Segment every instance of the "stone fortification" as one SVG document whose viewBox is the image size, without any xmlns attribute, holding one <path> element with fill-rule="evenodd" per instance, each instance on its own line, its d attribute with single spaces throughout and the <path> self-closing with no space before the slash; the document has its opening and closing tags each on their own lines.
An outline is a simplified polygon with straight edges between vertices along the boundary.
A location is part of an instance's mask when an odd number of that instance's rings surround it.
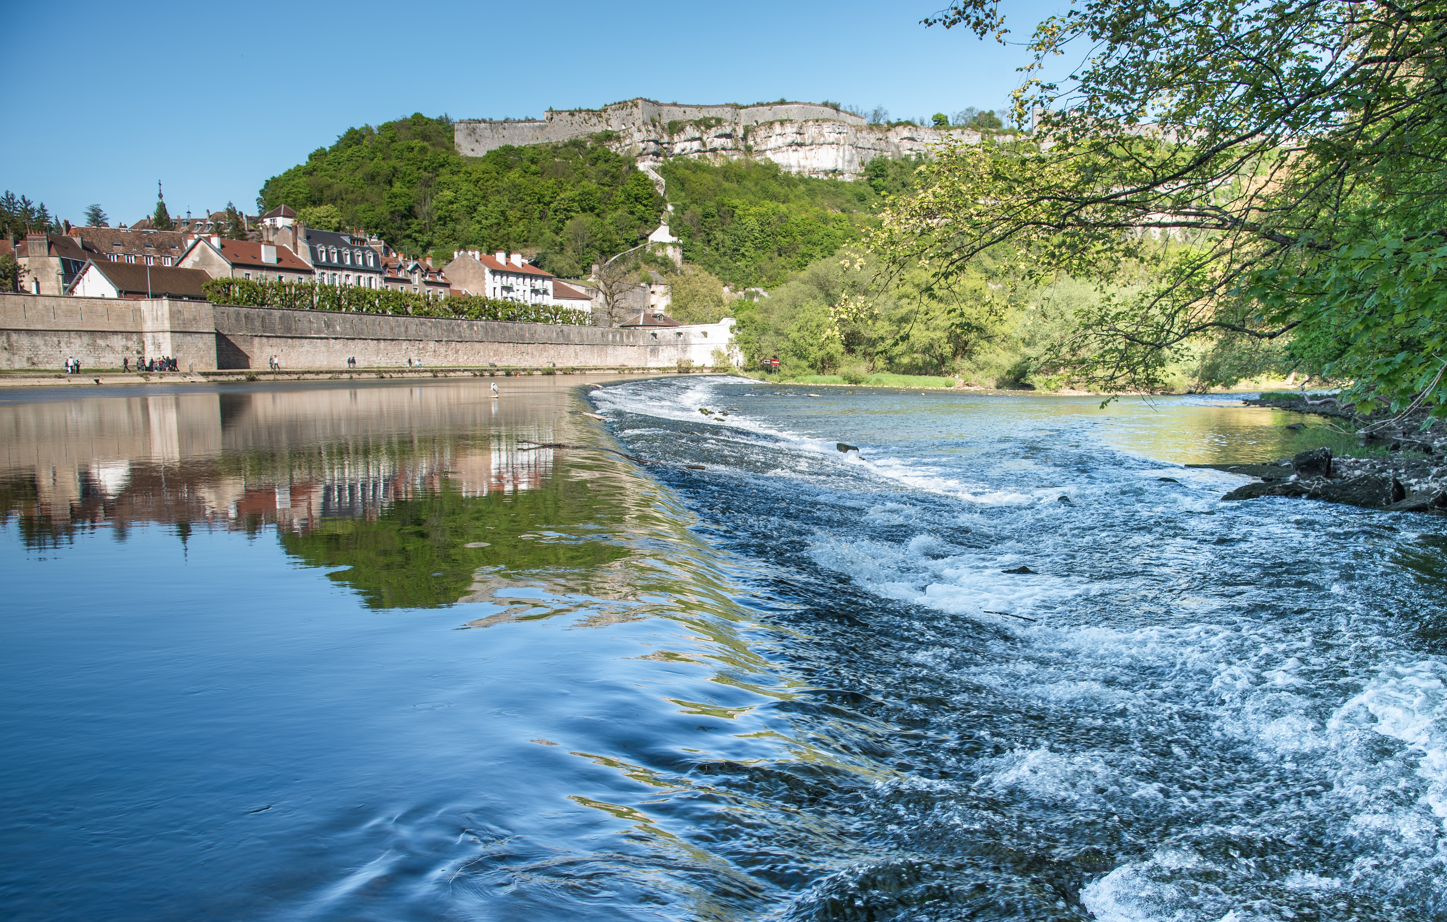
<svg viewBox="0 0 1447 922">
<path fill-rule="evenodd" d="M 790 172 L 822 177 L 855 178 L 871 158 L 881 156 L 894 158 L 928 154 L 930 146 L 951 139 L 977 144 L 981 136 L 974 130 L 872 125 L 857 115 L 819 104 L 785 103 L 750 106 L 683 106 L 636 99 L 593 110 L 550 110 L 545 119 L 530 121 L 459 121 L 455 127 L 455 146 L 464 155 L 479 156 L 504 145 L 530 145 L 604 136 L 612 149 L 635 157 L 646 171 L 673 157 L 737 158 L 751 156 L 771 160 Z"/>
<path fill-rule="evenodd" d="M 80 359 L 83 369 L 120 368 L 124 359 L 175 357 L 181 370 L 265 369 L 274 356 L 286 370 L 343 370 L 352 356 L 364 367 L 406 367 L 410 359 L 431 367 L 510 366 L 524 368 L 672 368 L 682 360 L 697 366 L 712 365 L 715 349 L 730 352 L 732 319 L 716 324 L 652 330 L 462 320 L 225 306 L 208 303 L 0 294 L 0 368 L 60 371 L 67 357 Z"/>
</svg>

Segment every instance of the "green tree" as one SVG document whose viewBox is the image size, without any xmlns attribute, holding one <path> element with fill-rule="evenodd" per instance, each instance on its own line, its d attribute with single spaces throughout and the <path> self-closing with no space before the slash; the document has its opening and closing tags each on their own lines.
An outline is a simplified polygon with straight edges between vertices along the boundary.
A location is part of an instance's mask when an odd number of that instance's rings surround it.
<svg viewBox="0 0 1447 922">
<path fill-rule="evenodd" d="M 950 127 L 950 117 L 944 113 L 935 113 L 932 118 L 932 123 L 935 128 L 946 128 Z"/>
<path fill-rule="evenodd" d="M 921 170 L 921 191 L 894 207 L 878 240 L 898 269 L 925 260 L 943 277 L 962 271 L 972 256 L 1010 241 L 1021 278 L 1038 280 L 1058 272 L 1106 283 L 1148 269 L 1152 283 L 1094 302 L 1057 358 L 1083 380 L 1108 388 L 1156 388 L 1174 364 L 1227 336 L 1266 341 L 1330 330 L 1346 344 L 1326 370 L 1353 381 L 1356 400 L 1441 405 L 1447 389 L 1447 290 L 1439 282 L 1447 262 L 1447 1 L 1413 0 L 1399 4 L 1363 4 L 1341 0 L 1283 0 L 1268 4 L 1155 4 L 1141 0 L 1075 0 L 1068 14 L 1041 22 L 1028 45 L 1036 56 L 1030 81 L 1015 94 L 1015 120 L 1036 112 L 1039 143 L 957 145 Z M 1006 27 L 995 0 L 958 0 L 931 22 L 1003 38 Z M 1084 65 L 1061 83 L 1043 77 L 1046 61 L 1077 46 L 1091 47 Z"/>
<path fill-rule="evenodd" d="M 671 302 L 669 313 L 682 323 L 716 323 L 726 315 L 726 302 L 723 282 L 707 271 L 695 266 L 686 265 L 680 270 L 665 277 L 670 286 Z"/>
<path fill-rule="evenodd" d="M 220 235 L 225 238 L 236 240 L 245 240 L 249 237 L 245 219 L 235 207 L 233 202 L 228 201 L 225 211 L 225 222 Z"/>
<path fill-rule="evenodd" d="M 340 229 L 342 220 L 340 212 L 335 205 L 327 204 L 305 207 L 296 209 L 298 218 L 306 226 L 322 230 L 335 231 Z"/>
<path fill-rule="evenodd" d="M 0 291 L 7 292 L 16 292 L 22 290 L 24 270 L 20 267 L 15 257 L 9 253 L 0 254 Z"/>
<path fill-rule="evenodd" d="M 84 215 L 87 226 L 96 227 L 108 227 L 108 217 L 99 204 L 91 204 L 84 210 Z"/>
<path fill-rule="evenodd" d="M 154 230 L 172 230 L 174 225 L 170 217 L 158 181 L 158 197 L 156 207 L 151 220 L 151 225 Z"/>
</svg>

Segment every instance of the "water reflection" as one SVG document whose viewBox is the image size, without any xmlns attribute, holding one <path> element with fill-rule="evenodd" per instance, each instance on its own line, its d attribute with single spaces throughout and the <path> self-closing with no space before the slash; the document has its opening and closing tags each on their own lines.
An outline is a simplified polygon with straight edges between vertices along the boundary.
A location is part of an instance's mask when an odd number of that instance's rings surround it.
<svg viewBox="0 0 1447 922">
<path fill-rule="evenodd" d="M 590 491 L 584 478 L 555 478 L 555 449 L 537 446 L 557 441 L 565 387 L 511 385 L 509 399 L 493 401 L 483 387 L 382 387 L 106 396 L 0 405 L 0 519 L 16 518 L 23 543 L 34 551 L 74 541 L 77 533 L 108 526 L 120 541 L 138 524 L 172 525 L 183 542 L 195 526 L 256 534 L 273 529 L 287 553 L 303 564 L 340 569 L 331 578 L 354 587 L 370 607 L 432 607 L 454 603 L 472 591 L 475 571 L 505 559 L 510 570 L 549 567 L 590 568 L 622 555 L 622 550 L 585 539 L 599 530 L 600 495 Z M 578 540 L 533 534 L 539 521 L 565 532 L 577 524 Z"/>
</svg>

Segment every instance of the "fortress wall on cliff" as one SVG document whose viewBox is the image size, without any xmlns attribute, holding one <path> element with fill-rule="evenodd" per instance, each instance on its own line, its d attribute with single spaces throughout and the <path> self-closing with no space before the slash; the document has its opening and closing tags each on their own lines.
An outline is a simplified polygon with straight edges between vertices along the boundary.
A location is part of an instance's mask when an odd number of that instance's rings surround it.
<svg viewBox="0 0 1447 922">
<path fill-rule="evenodd" d="M 751 156 L 771 160 L 787 171 L 815 176 L 853 179 L 877 155 L 893 158 L 928 155 L 932 147 L 952 140 L 971 144 L 980 142 L 979 131 L 902 125 L 890 127 L 870 125 L 859 116 L 818 104 L 792 103 L 745 106 L 684 106 L 637 99 L 593 110 L 550 111 L 546 119 L 531 121 L 459 121 L 455 127 L 456 148 L 465 155 L 479 156 L 504 145 L 532 145 L 592 137 L 603 130 L 616 134 L 609 146 L 635 157 L 645 171 L 673 157 L 737 158 Z"/>
</svg>

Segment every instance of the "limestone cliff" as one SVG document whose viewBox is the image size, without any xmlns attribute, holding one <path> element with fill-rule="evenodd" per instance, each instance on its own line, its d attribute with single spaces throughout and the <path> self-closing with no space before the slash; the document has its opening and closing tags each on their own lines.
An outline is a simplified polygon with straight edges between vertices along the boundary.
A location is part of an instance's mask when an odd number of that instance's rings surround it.
<svg viewBox="0 0 1447 922">
<path fill-rule="evenodd" d="M 869 124 L 859 116 L 827 106 L 801 103 L 784 103 L 754 106 L 679 106 L 637 99 L 592 110 L 550 110 L 545 119 L 525 121 L 459 121 L 454 128 L 458 152 L 476 157 L 503 145 L 526 145 L 589 138 L 601 139 L 615 150 L 637 157 L 639 165 L 650 172 L 664 160 L 675 157 L 732 158 L 750 156 L 771 160 L 790 172 L 822 177 L 855 178 L 867 162 L 877 156 L 898 157 L 928 154 L 930 147 L 952 137 L 966 143 L 979 143 L 980 133 L 965 129 L 938 129 L 907 125 L 890 127 Z"/>
</svg>

